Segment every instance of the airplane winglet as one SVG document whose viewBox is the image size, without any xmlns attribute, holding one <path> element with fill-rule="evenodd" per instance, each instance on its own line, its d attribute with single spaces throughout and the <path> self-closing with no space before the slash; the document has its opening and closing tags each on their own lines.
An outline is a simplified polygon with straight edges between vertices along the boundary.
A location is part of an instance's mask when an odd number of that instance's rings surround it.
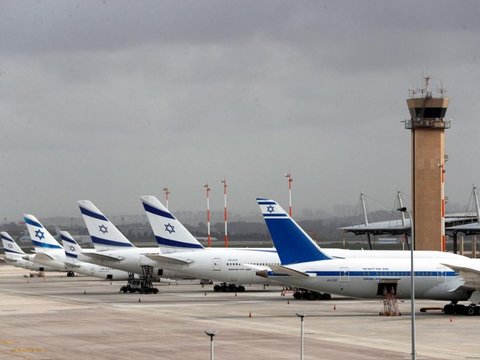
<svg viewBox="0 0 480 360">
<path fill-rule="evenodd" d="M 286 275 L 296 277 L 309 277 L 310 275 L 304 272 L 298 271 L 285 266 L 279 265 L 271 265 L 271 268 L 274 273 L 273 275 Z"/>
<path fill-rule="evenodd" d="M 451 269 L 457 273 L 463 278 L 464 282 L 462 286 L 468 288 L 480 290 L 480 270 L 472 267 L 455 265 L 446 263 L 441 264 Z"/>
</svg>

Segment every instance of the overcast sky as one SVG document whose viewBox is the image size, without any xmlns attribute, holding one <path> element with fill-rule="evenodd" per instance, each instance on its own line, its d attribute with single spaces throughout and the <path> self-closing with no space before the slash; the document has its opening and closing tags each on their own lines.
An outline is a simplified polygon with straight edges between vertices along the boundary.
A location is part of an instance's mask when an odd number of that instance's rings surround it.
<svg viewBox="0 0 480 360">
<path fill-rule="evenodd" d="M 480 184 L 480 1 L 142 1 L 12 1 L 0 0 L 0 217 L 20 221 L 23 213 L 33 213 L 39 218 L 58 215 L 79 216 L 76 199 L 91 199 L 106 215 L 143 214 L 139 196 L 149 194 L 163 199 L 162 188 L 169 186 L 171 211 L 205 209 L 204 183 L 211 184 L 211 210 L 223 209 L 222 177 L 227 176 L 229 211 L 235 214 L 257 211 L 256 196 L 272 197 L 288 207 L 286 169 L 292 172 L 294 208 L 331 209 L 334 204 L 356 204 L 360 191 L 392 206 L 397 188 L 410 195 L 410 135 L 401 121 L 410 117 L 405 102 L 409 89 L 420 85 L 424 71 L 446 87 L 451 102 L 446 117 L 454 119 L 446 137 L 447 169 L 446 192 L 451 202 L 467 203 L 473 183 Z"/>
</svg>

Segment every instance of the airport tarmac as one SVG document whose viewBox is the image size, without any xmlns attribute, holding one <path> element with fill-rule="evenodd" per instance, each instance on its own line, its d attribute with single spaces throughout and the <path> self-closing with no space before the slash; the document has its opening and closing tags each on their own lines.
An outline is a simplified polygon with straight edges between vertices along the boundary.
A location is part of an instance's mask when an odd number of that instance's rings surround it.
<svg viewBox="0 0 480 360">
<path fill-rule="evenodd" d="M 300 359 L 300 319 L 294 314 L 305 313 L 305 359 L 410 359 L 410 303 L 406 301 L 398 303 L 403 316 L 395 317 L 378 316 L 383 306 L 381 300 L 362 300 L 334 297 L 328 301 L 296 301 L 291 295 L 281 296 L 279 287 L 269 287 L 265 292 L 262 286 L 250 286 L 245 293 L 214 293 L 211 285 L 203 286 L 185 281 L 178 285 L 158 284 L 159 293 L 155 295 L 121 294 L 117 291 L 123 282 L 111 282 L 85 277 L 69 278 L 56 273 L 47 273 L 45 278 L 23 277 L 30 272 L 2 264 L 0 270 L 0 359 L 190 359 L 209 359 L 210 340 L 203 330 L 212 329 L 217 332 L 214 341 L 215 359 Z M 440 312 L 422 313 L 418 310 L 424 306 L 443 306 L 445 302 L 429 301 L 417 301 L 417 359 L 480 359 L 480 342 L 476 339 L 480 318 L 461 315 L 447 316 Z"/>
</svg>

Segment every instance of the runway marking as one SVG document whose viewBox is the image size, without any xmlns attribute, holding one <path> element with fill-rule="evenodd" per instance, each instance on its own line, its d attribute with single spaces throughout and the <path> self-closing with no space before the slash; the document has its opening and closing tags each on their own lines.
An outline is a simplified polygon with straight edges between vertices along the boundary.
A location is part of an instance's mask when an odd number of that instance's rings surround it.
<svg viewBox="0 0 480 360">
<path fill-rule="evenodd" d="M 7 351 L 14 353 L 33 353 L 42 352 L 46 352 L 47 350 L 43 348 L 12 348 L 14 349 L 10 349 Z"/>
</svg>

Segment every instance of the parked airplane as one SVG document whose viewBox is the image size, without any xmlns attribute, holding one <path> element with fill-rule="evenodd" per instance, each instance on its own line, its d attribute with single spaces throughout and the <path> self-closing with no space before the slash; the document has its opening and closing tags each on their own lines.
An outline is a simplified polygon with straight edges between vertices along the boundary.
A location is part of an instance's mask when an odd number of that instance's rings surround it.
<svg viewBox="0 0 480 360">
<path fill-rule="evenodd" d="M 61 271 L 67 271 L 67 276 L 74 276 L 74 272 L 76 272 L 84 275 L 105 278 L 104 273 L 96 273 L 96 271 L 92 271 L 92 268 L 97 266 L 86 263 L 77 263 L 77 266 L 74 271 L 71 270 L 71 266 L 67 266 L 67 263 L 71 261 L 67 257 L 63 248 L 49 232 L 39 221 L 35 216 L 27 214 L 24 215 L 26 225 L 36 252 L 34 255 L 27 255 L 23 258 L 37 263 L 53 267 Z"/>
<path fill-rule="evenodd" d="M 269 283 L 258 279 L 251 267 L 244 264 L 260 267 L 270 264 L 281 264 L 277 252 L 274 248 L 242 248 L 204 248 L 193 236 L 168 210 L 155 196 L 142 196 L 142 202 L 156 239 L 161 249 L 161 254 L 149 257 L 156 260 L 165 267 L 182 274 L 189 275 L 199 278 L 204 278 L 222 282 L 221 286 L 216 284 L 215 290 L 245 290 L 240 284 Z M 324 249 L 331 258 L 380 258 L 391 257 L 408 258 L 409 252 L 402 251 L 371 251 L 336 249 Z M 438 256 L 438 252 L 426 251 L 417 256 L 425 258 Z M 447 259 L 458 255 L 453 254 L 444 253 L 440 256 Z"/>
<path fill-rule="evenodd" d="M 263 249 L 251 248 L 204 248 L 198 241 L 168 210 L 155 196 L 141 196 L 142 202 L 157 242 L 162 253 L 151 257 L 167 268 L 180 274 L 186 275 L 201 279 L 207 279 L 222 282 L 222 285 L 215 285 L 215 291 L 245 291 L 244 284 L 267 284 L 272 282 L 268 279 L 257 277 L 251 268 L 242 264 L 248 263 L 262 265 L 279 263 L 278 256 L 274 248 Z"/>
<path fill-rule="evenodd" d="M 178 277 L 176 273 L 163 268 L 158 262 L 153 259 L 159 252 L 159 247 L 147 247 L 143 248 L 135 247 L 95 205 L 90 201 L 81 199 L 78 203 L 88 231 L 96 251 L 87 253 L 83 251 L 79 256 L 79 260 L 85 261 L 90 263 L 113 268 L 140 275 L 140 287 L 139 291 L 147 293 L 155 293 L 159 291 L 152 286 L 152 280 L 161 281 L 162 279 L 171 279 L 186 278 L 182 276 Z M 124 288 L 123 286 L 121 291 L 128 292 L 133 289 L 133 283 L 129 282 Z M 138 280 L 135 280 L 135 288 L 137 289 Z"/>
<path fill-rule="evenodd" d="M 41 271 L 56 271 L 57 269 L 47 266 L 35 263 L 31 261 L 22 258 L 27 255 L 7 232 L 1 232 L 1 238 L 5 253 L 5 261 L 17 267 L 18 267 L 30 270 Z"/>
<path fill-rule="evenodd" d="M 57 269 L 59 271 L 67 271 L 67 276 L 74 276 L 74 272 L 70 271 L 65 264 L 65 254 L 63 249 L 57 241 L 39 221 L 35 216 L 29 214 L 25 214 L 24 219 L 32 242 L 35 250 L 35 254 L 25 255 L 23 258 L 30 261 Z"/>
<path fill-rule="evenodd" d="M 73 237 L 66 231 L 59 231 L 61 237 L 66 258 L 65 263 L 69 270 L 84 274 L 87 274 L 91 276 L 108 280 L 129 280 L 129 273 L 125 271 L 115 269 L 108 267 L 89 263 L 78 260 L 78 256 L 83 250 Z"/>
<path fill-rule="evenodd" d="M 270 265 L 269 269 L 258 271 L 257 274 L 294 286 L 318 291 L 363 298 L 373 298 L 382 296 L 386 293 L 393 293 L 399 298 L 407 298 L 411 297 L 410 276 L 410 258 L 378 258 L 362 259 L 358 258 L 343 259 L 333 258 L 323 251 L 275 201 L 259 198 L 257 200 L 281 260 L 281 265 Z M 449 300 L 453 303 L 444 307 L 446 313 L 456 312 L 457 301 L 470 301 L 474 305 L 480 302 L 479 262 L 459 255 L 451 254 L 447 258 L 438 251 L 438 258 L 422 258 L 415 255 L 415 297 L 421 299 Z M 480 307 L 473 305 L 466 308 L 468 314 L 480 313 Z"/>
</svg>

